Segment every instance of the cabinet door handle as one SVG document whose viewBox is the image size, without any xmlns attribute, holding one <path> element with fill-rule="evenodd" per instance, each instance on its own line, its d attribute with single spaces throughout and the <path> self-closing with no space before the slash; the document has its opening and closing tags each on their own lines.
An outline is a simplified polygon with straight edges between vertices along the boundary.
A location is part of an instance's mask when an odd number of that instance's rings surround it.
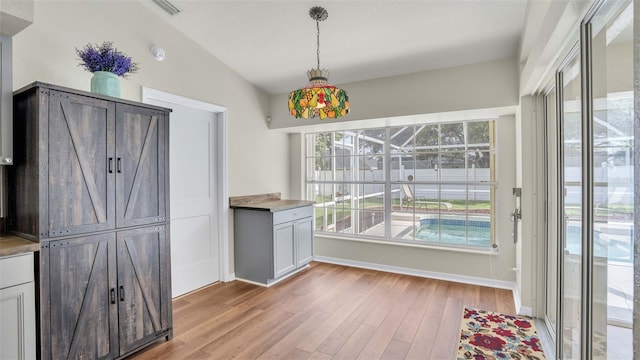
<svg viewBox="0 0 640 360">
<path fill-rule="evenodd" d="M 111 288 L 110 291 L 110 298 L 111 304 L 115 304 L 116 303 L 115 288 Z"/>
<path fill-rule="evenodd" d="M 111 156 L 108 160 L 108 171 L 109 173 L 113 173 L 113 159 Z"/>
<path fill-rule="evenodd" d="M 119 293 L 121 303 L 123 300 L 124 302 L 124 287 L 122 286 L 119 287 Z"/>
<path fill-rule="evenodd" d="M 117 173 L 121 173 L 121 158 L 117 158 Z"/>
</svg>

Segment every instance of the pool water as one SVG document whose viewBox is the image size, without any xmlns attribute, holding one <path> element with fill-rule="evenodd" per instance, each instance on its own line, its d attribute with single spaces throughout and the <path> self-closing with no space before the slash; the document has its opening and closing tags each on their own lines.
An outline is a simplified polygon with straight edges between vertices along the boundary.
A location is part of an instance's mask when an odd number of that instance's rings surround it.
<svg viewBox="0 0 640 360">
<path fill-rule="evenodd" d="M 610 261 L 626 262 L 631 263 L 633 259 L 633 233 L 631 229 L 629 232 L 628 241 L 625 242 L 612 239 L 606 240 L 601 237 L 601 233 L 598 231 L 594 231 L 594 256 L 599 257 L 606 257 Z M 570 254 L 580 255 L 582 247 L 581 230 L 580 226 L 571 225 L 566 227 L 566 248 Z"/>
<path fill-rule="evenodd" d="M 491 243 L 490 221 L 467 220 L 447 219 L 420 219 L 420 225 L 416 232 L 416 239 L 437 243 L 478 246 L 483 247 L 489 247 Z"/>
<path fill-rule="evenodd" d="M 420 224 L 416 232 L 416 239 L 434 243 L 487 247 L 491 246 L 490 221 L 427 218 L 420 220 Z M 594 234 L 594 255 L 598 257 L 606 257 L 609 261 L 632 262 L 633 258 L 633 231 L 630 230 L 626 241 L 603 238 L 598 230 Z M 566 247 L 570 254 L 580 255 L 581 251 L 581 227 L 573 225 L 568 225 L 566 231 Z"/>
</svg>

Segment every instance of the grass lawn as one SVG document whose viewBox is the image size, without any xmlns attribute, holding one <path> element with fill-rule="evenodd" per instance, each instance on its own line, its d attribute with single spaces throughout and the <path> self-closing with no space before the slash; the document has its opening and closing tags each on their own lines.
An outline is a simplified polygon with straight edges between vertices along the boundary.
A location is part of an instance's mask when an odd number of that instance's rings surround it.
<svg viewBox="0 0 640 360">
<path fill-rule="evenodd" d="M 467 212 L 480 213 L 489 213 L 491 208 L 489 201 L 483 200 L 442 200 L 442 202 L 446 202 L 452 205 L 452 212 L 461 213 Z M 351 217 L 351 200 L 345 201 L 338 201 L 333 205 L 327 207 L 327 224 L 332 224 L 334 215 L 338 219 L 343 219 Z M 382 211 L 384 207 L 384 200 L 380 197 L 371 197 L 357 201 L 355 210 L 374 211 Z M 325 208 L 319 207 L 315 207 L 315 217 L 317 226 L 322 226 L 324 223 Z M 402 208 L 400 199 L 393 199 L 392 204 L 394 211 L 411 212 L 413 208 Z M 315 203 L 319 204 L 331 201 L 330 197 L 324 197 L 318 196 Z M 437 199 L 421 199 L 421 201 L 437 202 Z M 421 207 L 416 207 L 416 213 L 424 212 Z M 431 208 L 429 212 L 435 212 L 435 208 Z"/>
</svg>

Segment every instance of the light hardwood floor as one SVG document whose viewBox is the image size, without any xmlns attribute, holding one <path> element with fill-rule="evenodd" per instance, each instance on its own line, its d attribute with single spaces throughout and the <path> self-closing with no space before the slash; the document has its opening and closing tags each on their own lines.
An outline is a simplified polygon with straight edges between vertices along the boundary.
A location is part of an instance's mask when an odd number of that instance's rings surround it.
<svg viewBox="0 0 640 360">
<path fill-rule="evenodd" d="M 511 314 L 515 312 L 511 291 L 321 263 L 312 263 L 309 269 L 270 288 L 265 288 L 236 281 L 216 284 L 174 300 L 173 306 L 174 326 L 174 337 L 171 341 L 161 342 L 135 355 L 132 359 L 274 359 L 455 359 L 463 306 L 473 306 L 487 310 Z"/>
</svg>

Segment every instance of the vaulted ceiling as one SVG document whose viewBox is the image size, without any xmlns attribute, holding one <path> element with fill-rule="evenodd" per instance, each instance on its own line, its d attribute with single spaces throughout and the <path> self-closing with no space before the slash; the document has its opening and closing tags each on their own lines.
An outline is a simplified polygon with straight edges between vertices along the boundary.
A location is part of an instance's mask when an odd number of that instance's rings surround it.
<svg viewBox="0 0 640 360">
<path fill-rule="evenodd" d="M 338 84 L 500 59 L 515 56 L 519 53 L 527 4 L 527 0 L 449 0 L 321 1 L 237 0 L 233 1 L 211 0 L 170 0 L 181 12 L 172 17 L 150 1 L 145 2 L 150 9 L 164 18 L 167 22 L 202 46 L 232 69 L 257 86 L 271 94 L 284 93 L 307 83 L 306 71 L 316 66 L 316 23 L 307 15 L 311 6 L 323 6 L 329 13 L 328 19 L 320 23 L 320 66 L 331 71 L 329 82 Z"/>
</svg>

